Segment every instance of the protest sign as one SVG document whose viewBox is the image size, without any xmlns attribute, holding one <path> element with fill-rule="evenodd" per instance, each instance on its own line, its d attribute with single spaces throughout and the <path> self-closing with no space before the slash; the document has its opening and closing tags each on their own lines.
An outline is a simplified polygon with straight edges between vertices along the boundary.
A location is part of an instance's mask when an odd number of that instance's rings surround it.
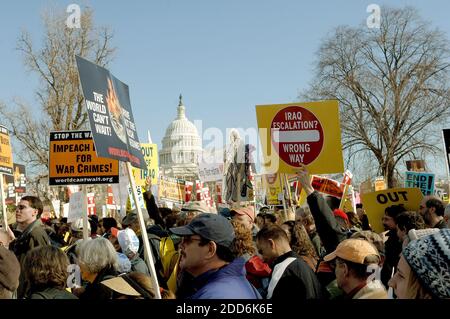
<svg viewBox="0 0 450 319">
<path fill-rule="evenodd" d="M 90 131 L 60 131 L 60 132 L 50 132 L 49 163 L 49 185 L 61 185 L 98 184 L 105 184 L 118 183 L 118 161 L 105 158 L 98 157 L 95 151 L 95 147 L 92 139 L 92 135 Z"/>
<path fill-rule="evenodd" d="M 408 210 L 417 211 L 424 194 L 417 188 L 394 188 L 370 193 L 361 194 L 361 201 L 374 231 L 379 233 L 384 231 L 382 223 L 382 219 L 386 208 L 393 205 L 403 205 Z"/>
<path fill-rule="evenodd" d="M 338 105 L 338 101 L 323 101 L 319 102 L 295 103 L 275 105 L 256 105 L 256 111 L 263 156 L 265 161 L 262 165 L 265 172 L 272 173 L 278 172 L 285 173 L 294 173 L 301 164 L 307 165 L 309 172 L 313 174 L 339 173 L 344 171 L 342 152 Z"/>
<path fill-rule="evenodd" d="M 424 196 L 434 195 L 434 185 L 435 175 L 431 173 L 406 172 L 405 171 L 406 176 L 405 181 L 405 187 L 410 188 L 419 188 Z"/>
<path fill-rule="evenodd" d="M 92 63 L 76 55 L 76 60 L 83 92 L 86 102 L 86 107 L 97 153 L 99 157 L 111 158 L 131 163 L 134 167 L 146 169 L 146 164 L 140 146 L 132 112 L 128 86 L 116 78 L 106 69 Z"/>
</svg>

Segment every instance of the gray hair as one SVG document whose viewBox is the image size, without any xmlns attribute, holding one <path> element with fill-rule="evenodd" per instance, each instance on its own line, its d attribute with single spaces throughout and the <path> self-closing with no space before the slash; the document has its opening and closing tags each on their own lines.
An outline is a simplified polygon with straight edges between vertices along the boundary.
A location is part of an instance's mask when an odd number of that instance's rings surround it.
<svg viewBox="0 0 450 319">
<path fill-rule="evenodd" d="M 112 268 L 116 270 L 118 269 L 118 257 L 113 245 L 110 242 L 110 241 L 102 237 L 93 239 L 81 240 L 77 245 L 76 252 L 77 254 L 78 262 L 84 265 L 90 273 L 97 274 L 101 271 L 106 268 Z"/>
</svg>

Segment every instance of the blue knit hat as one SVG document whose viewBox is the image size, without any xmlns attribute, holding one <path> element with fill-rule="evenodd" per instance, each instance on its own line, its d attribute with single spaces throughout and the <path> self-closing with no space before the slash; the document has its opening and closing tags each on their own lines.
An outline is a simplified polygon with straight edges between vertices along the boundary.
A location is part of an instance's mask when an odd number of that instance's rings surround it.
<svg viewBox="0 0 450 319">
<path fill-rule="evenodd" d="M 403 250 L 403 254 L 409 265 L 420 281 L 435 297 L 442 299 L 446 299 L 450 298 L 450 229 L 442 229 L 433 234 L 410 242 L 407 247 Z"/>
</svg>

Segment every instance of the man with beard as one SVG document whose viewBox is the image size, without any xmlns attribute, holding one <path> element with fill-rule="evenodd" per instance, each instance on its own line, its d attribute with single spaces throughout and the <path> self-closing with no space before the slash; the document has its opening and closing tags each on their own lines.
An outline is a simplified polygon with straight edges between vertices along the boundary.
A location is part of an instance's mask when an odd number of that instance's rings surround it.
<svg viewBox="0 0 450 319">
<path fill-rule="evenodd" d="M 437 228 L 442 229 L 447 227 L 444 217 L 445 208 L 443 203 L 439 198 L 432 196 L 427 196 L 422 199 L 419 208 L 419 212 L 422 216 L 428 228 Z"/>
<path fill-rule="evenodd" d="M 183 238 L 179 246 L 180 252 L 180 256 L 179 266 L 182 271 L 188 273 L 193 277 L 190 283 L 190 293 L 181 297 L 189 299 L 260 299 L 261 297 L 257 291 L 247 280 L 244 265 L 246 261 L 242 258 L 236 258 L 230 248 L 234 240 L 235 235 L 233 227 L 227 219 L 220 215 L 208 213 L 203 213 L 196 217 L 187 225 L 170 229 L 171 232 Z"/>
<path fill-rule="evenodd" d="M 400 254 L 402 250 L 402 244 L 399 239 L 397 235 L 397 226 L 395 222 L 395 218 L 401 213 L 407 211 L 403 205 L 393 205 L 385 209 L 385 213 L 382 220 L 385 231 L 387 231 L 386 235 L 388 238 L 385 243 L 385 261 L 382 268 L 381 273 L 381 280 L 385 287 L 388 287 L 388 282 L 391 278 L 393 269 L 395 269 L 398 263 Z"/>
</svg>

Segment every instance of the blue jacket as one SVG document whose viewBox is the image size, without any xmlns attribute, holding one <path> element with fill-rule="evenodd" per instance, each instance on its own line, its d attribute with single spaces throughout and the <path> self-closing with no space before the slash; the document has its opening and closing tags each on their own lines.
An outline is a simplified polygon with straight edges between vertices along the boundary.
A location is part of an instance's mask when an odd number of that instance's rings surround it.
<svg viewBox="0 0 450 319">
<path fill-rule="evenodd" d="M 261 299 L 261 297 L 257 290 L 250 284 L 246 278 L 245 266 L 245 261 L 242 257 L 237 258 L 231 263 L 217 270 L 211 270 L 204 273 L 194 279 L 193 286 L 195 293 L 188 299 Z"/>
</svg>

